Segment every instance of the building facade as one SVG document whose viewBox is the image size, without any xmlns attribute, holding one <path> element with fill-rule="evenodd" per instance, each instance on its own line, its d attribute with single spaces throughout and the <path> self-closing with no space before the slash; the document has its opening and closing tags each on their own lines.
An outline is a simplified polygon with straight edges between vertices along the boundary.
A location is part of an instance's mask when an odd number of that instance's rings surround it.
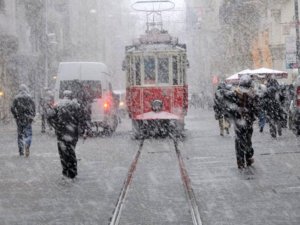
<svg viewBox="0 0 300 225">
<path fill-rule="evenodd" d="M 16 14 L 15 10 L 16 6 L 16 1 L 0 0 L 0 121 L 7 121 L 10 116 L 10 103 L 14 93 L 14 89 L 16 88 L 15 84 L 14 84 L 16 76 L 16 65 L 14 62 L 15 55 L 17 54 L 19 46 L 19 42 L 17 37 Z"/>
</svg>

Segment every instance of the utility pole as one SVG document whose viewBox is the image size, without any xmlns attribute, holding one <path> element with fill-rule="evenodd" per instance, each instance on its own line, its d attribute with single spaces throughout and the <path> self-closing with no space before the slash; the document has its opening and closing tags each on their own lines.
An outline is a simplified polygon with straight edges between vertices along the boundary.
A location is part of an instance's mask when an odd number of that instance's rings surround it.
<svg viewBox="0 0 300 225">
<path fill-rule="evenodd" d="M 45 51 L 45 87 L 48 87 L 48 0 L 46 0 L 45 3 L 45 48 L 46 46 Z"/>
<path fill-rule="evenodd" d="M 299 31 L 299 19 L 298 4 L 298 0 L 294 0 L 295 8 L 295 19 L 296 35 L 296 60 L 298 71 L 298 77 L 300 74 L 300 48 Z"/>
</svg>

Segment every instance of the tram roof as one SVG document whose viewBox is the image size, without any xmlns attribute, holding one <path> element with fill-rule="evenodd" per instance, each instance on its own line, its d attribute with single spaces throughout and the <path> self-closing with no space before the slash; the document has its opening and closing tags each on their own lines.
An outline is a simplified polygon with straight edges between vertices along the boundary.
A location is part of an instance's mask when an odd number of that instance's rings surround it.
<svg viewBox="0 0 300 225">
<path fill-rule="evenodd" d="M 138 51 L 146 52 L 171 51 L 185 51 L 186 49 L 186 45 L 184 44 L 179 44 L 178 42 L 178 38 L 172 37 L 168 32 L 164 30 L 160 30 L 156 28 L 153 28 L 153 29 L 140 36 L 140 38 L 136 39 L 133 41 L 133 45 L 129 46 L 126 47 L 126 52 L 140 52 Z"/>
<path fill-rule="evenodd" d="M 179 45 L 161 44 L 149 44 L 145 45 L 137 45 L 127 46 L 126 48 L 126 52 L 136 53 L 141 52 L 167 52 L 165 51 L 173 52 L 179 52 L 186 51 L 186 46 L 184 45 Z"/>
</svg>

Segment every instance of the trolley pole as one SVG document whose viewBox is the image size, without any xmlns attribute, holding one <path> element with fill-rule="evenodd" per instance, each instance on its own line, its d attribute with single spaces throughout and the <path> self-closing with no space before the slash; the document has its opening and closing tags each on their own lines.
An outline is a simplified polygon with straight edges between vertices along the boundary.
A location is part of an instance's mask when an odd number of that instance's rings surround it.
<svg viewBox="0 0 300 225">
<path fill-rule="evenodd" d="M 298 77 L 300 74 L 300 50 L 299 29 L 299 13 L 298 0 L 294 0 L 295 10 L 295 20 L 296 36 L 296 60 L 298 72 Z"/>
</svg>

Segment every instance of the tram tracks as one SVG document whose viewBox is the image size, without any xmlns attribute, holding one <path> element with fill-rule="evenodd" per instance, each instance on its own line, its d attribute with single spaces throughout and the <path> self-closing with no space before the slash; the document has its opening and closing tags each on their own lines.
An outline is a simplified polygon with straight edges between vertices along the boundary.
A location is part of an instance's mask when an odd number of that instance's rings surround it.
<svg viewBox="0 0 300 225">
<path fill-rule="evenodd" d="M 141 154 L 142 148 L 144 143 L 144 139 L 142 139 L 139 144 L 139 148 L 131 164 L 124 183 L 119 197 L 115 208 L 113 214 L 113 216 L 111 217 L 109 225 L 118 225 L 120 220 L 122 210 L 125 202 L 126 196 L 128 192 L 130 184 L 133 178 L 133 175 L 136 169 L 137 164 Z"/>
<path fill-rule="evenodd" d="M 170 137 L 173 141 L 180 171 L 181 178 L 185 193 L 188 205 L 189 210 L 192 217 L 193 225 L 202 225 L 202 223 L 197 202 L 194 192 L 192 188 L 191 181 L 186 169 L 182 155 L 178 146 L 178 141 L 174 136 L 170 135 Z M 130 185 L 133 179 L 133 176 L 136 170 L 138 162 L 142 152 L 144 144 L 144 138 L 139 143 L 139 147 L 137 152 L 131 164 L 129 169 L 125 180 L 123 185 L 117 202 L 111 218 L 110 219 L 109 225 L 119 225 L 120 220 L 122 212 L 126 199 L 126 197 L 130 187 Z"/>
<path fill-rule="evenodd" d="M 175 149 L 179 165 L 181 177 L 185 191 L 186 196 L 188 203 L 190 212 L 192 217 L 193 223 L 195 225 L 202 225 L 202 223 L 196 198 L 194 192 L 192 188 L 191 181 L 186 169 L 181 153 L 178 147 L 178 141 L 172 135 L 171 137 L 174 142 Z"/>
</svg>

